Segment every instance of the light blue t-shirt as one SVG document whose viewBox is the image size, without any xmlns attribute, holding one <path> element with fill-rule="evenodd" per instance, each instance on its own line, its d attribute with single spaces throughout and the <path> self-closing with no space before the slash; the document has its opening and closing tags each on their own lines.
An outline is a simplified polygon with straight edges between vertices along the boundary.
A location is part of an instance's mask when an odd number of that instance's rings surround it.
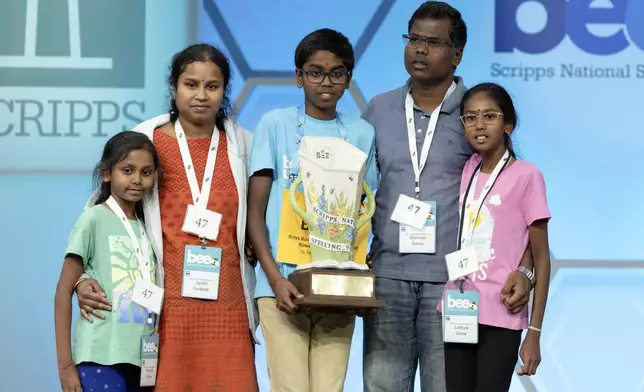
<svg viewBox="0 0 644 392">
<path fill-rule="evenodd" d="M 270 247 L 274 258 L 276 257 L 282 204 L 284 191 L 290 188 L 290 165 L 299 148 L 297 143 L 300 137 L 298 133 L 298 107 L 291 107 L 282 109 L 275 109 L 264 114 L 260 121 L 254 134 L 251 155 L 251 176 L 258 171 L 268 169 L 273 170 L 273 179 L 266 211 L 266 223 Z M 340 113 L 339 115 L 348 139 L 347 141 L 367 154 L 365 180 L 374 193 L 377 189 L 378 179 L 375 156 L 375 138 L 374 128 L 366 121 L 358 117 L 350 116 Z M 323 121 L 306 116 L 303 136 L 314 136 L 340 137 L 340 131 L 336 120 Z M 266 275 L 258 263 L 255 297 L 275 297 Z M 296 270 L 296 265 L 281 263 L 276 263 L 283 277 L 287 277 Z"/>
</svg>

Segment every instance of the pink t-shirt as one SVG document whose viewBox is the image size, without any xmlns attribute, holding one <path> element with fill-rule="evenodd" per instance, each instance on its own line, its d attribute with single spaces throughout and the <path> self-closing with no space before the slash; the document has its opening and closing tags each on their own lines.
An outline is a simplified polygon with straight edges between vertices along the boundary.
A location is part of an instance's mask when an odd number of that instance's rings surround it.
<svg viewBox="0 0 644 392">
<path fill-rule="evenodd" d="M 533 164 L 517 159 L 513 164 L 503 170 L 481 207 L 475 226 L 472 243 L 476 249 L 479 265 L 479 271 L 468 276 L 464 286 L 464 290 L 477 290 L 479 294 L 479 324 L 518 330 L 528 328 L 528 308 L 518 314 L 514 314 L 509 311 L 500 298 L 500 293 L 510 273 L 516 270 L 520 264 L 529 239 L 528 227 L 537 220 L 549 219 L 551 215 L 547 205 L 545 183 L 542 173 Z M 474 154 L 465 165 L 462 175 L 459 203 L 461 209 L 467 187 L 474 172 L 481 160 L 480 155 Z M 473 200 L 478 200 L 490 174 L 479 173 Z M 446 289 L 458 289 L 453 282 L 447 282 Z M 438 305 L 438 310 L 442 312 L 442 301 Z"/>
</svg>

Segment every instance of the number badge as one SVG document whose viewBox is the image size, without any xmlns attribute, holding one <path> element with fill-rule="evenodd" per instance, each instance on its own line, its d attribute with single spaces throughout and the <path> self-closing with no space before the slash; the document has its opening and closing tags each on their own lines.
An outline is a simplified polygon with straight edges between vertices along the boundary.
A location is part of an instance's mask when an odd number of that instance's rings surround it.
<svg viewBox="0 0 644 392">
<path fill-rule="evenodd" d="M 424 227 L 431 210 L 431 206 L 427 203 L 401 194 L 395 207 L 391 217 L 392 220 L 402 224 L 410 226 L 420 230 Z"/>
<path fill-rule="evenodd" d="M 205 238 L 212 241 L 216 241 L 218 236 L 222 215 L 218 213 L 204 209 L 199 208 L 192 205 L 188 205 L 184 222 L 182 227 L 182 231 L 196 236 Z"/>
<path fill-rule="evenodd" d="M 152 283 L 140 278 L 137 278 L 134 289 L 132 300 L 136 303 L 144 307 L 149 311 L 160 315 L 163 300 L 164 290 Z"/>
<path fill-rule="evenodd" d="M 475 248 L 469 247 L 449 254 L 445 256 L 449 280 L 454 281 L 460 278 L 478 271 L 479 267 Z"/>
</svg>

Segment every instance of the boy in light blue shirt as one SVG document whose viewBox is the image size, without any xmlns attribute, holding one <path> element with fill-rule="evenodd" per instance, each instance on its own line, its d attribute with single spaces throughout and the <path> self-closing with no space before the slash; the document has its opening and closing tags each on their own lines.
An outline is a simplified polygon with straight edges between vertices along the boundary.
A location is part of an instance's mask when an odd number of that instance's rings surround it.
<svg viewBox="0 0 644 392">
<path fill-rule="evenodd" d="M 249 193 L 248 228 L 254 251 L 259 260 L 256 291 L 271 383 L 271 391 L 326 392 L 342 391 L 348 363 L 355 316 L 343 313 L 299 312 L 292 299 L 302 296 L 287 278 L 295 270 L 297 265 L 280 262 L 278 255 L 278 241 L 280 234 L 280 224 L 283 217 L 285 197 L 297 174 L 296 156 L 302 136 L 321 136 L 342 138 L 367 154 L 365 181 L 374 192 L 377 187 L 378 176 L 375 159 L 375 139 L 373 127 L 363 119 L 336 112 L 337 104 L 349 86 L 354 66 L 353 48 L 345 36 L 333 30 L 321 29 L 306 36 L 296 48 L 295 59 L 297 85 L 304 90 L 304 102 L 302 106 L 273 110 L 264 114 L 254 134 L 251 161 Z"/>
</svg>

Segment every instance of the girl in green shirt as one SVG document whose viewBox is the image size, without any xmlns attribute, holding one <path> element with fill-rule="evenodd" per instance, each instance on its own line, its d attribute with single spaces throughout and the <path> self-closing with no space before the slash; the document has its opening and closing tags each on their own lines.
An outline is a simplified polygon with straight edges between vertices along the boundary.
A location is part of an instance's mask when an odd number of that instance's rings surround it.
<svg viewBox="0 0 644 392">
<path fill-rule="evenodd" d="M 97 391 L 102 390 L 125 392 L 140 391 L 141 341 L 143 334 L 150 333 L 151 315 L 147 308 L 133 301 L 134 288 L 144 280 L 155 287 L 156 263 L 153 251 L 145 234 L 141 202 L 142 198 L 152 189 L 156 176 L 158 160 L 153 144 L 147 136 L 137 132 L 125 131 L 114 136 L 107 142 L 101 159 L 95 170 L 95 181 L 100 185 L 102 192 L 95 205 L 83 212 L 71 232 L 55 297 L 55 323 L 59 376 L 63 392 Z M 77 320 L 74 329 L 73 350 L 71 339 L 71 301 L 76 283 L 83 273 L 97 280 L 104 289 L 114 308 L 105 318 L 90 322 L 80 316 Z"/>
</svg>

